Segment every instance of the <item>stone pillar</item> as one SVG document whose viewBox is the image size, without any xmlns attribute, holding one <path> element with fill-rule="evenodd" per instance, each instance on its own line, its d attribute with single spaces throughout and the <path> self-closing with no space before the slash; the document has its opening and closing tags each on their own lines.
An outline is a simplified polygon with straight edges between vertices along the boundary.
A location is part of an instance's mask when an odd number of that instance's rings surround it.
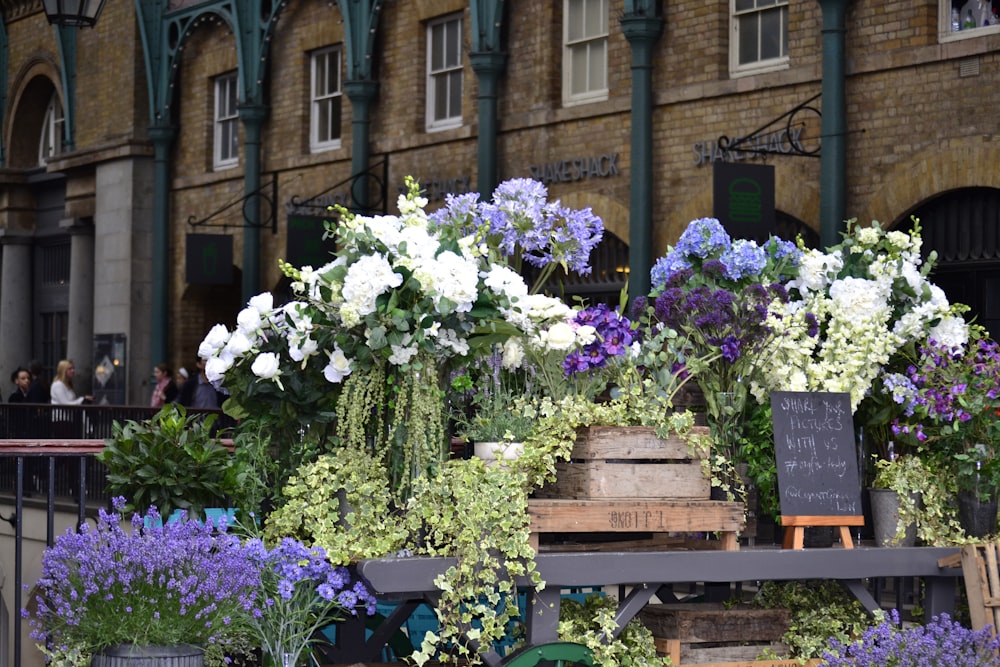
<svg viewBox="0 0 1000 667">
<path fill-rule="evenodd" d="M 67 351 L 68 358 L 73 360 L 76 370 L 74 381 L 74 389 L 79 395 L 92 394 L 92 386 L 94 363 L 93 357 L 95 260 L 94 255 L 94 227 L 91 219 L 66 219 L 59 226 L 70 234 L 71 244 L 69 293 L 69 313 Z"/>
<path fill-rule="evenodd" d="M 7 378 L 19 366 L 26 366 L 32 357 L 33 302 L 32 249 L 32 237 L 3 234 L 0 238 L 0 310 L 0 340 L 4 341 L 0 348 L 0 380 Z M 2 399 L 14 391 L 11 387 Z"/>
</svg>

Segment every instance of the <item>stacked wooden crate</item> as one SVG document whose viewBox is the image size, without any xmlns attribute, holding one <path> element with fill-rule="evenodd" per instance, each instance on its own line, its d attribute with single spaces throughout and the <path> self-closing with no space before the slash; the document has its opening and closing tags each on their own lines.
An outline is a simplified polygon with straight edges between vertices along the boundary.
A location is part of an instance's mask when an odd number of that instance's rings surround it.
<svg viewBox="0 0 1000 667">
<path fill-rule="evenodd" d="M 630 534 L 649 533 L 652 538 L 629 541 L 629 546 L 658 548 L 676 546 L 685 540 L 672 534 L 716 534 L 715 547 L 726 549 L 738 549 L 738 533 L 746 523 L 743 503 L 710 500 L 711 487 L 705 460 L 709 452 L 691 446 L 681 437 L 661 439 L 649 427 L 590 427 L 579 431 L 570 461 L 557 463 L 557 482 L 540 489 L 529 502 L 533 540 L 537 551 L 540 535 L 552 533 L 613 533 L 628 541 Z M 699 436 L 708 436 L 707 427 L 694 427 Z"/>
<path fill-rule="evenodd" d="M 777 656 L 787 655 L 787 647 L 780 641 L 790 626 L 790 612 L 786 609 L 725 608 L 720 604 L 706 603 L 648 604 L 639 615 L 640 621 L 653 632 L 658 652 L 662 655 L 670 657 L 673 665 L 681 667 L 781 667 L 802 666 L 800 662 L 793 659 L 755 660 L 764 651 Z M 819 664 L 815 661 L 805 664 Z"/>
</svg>

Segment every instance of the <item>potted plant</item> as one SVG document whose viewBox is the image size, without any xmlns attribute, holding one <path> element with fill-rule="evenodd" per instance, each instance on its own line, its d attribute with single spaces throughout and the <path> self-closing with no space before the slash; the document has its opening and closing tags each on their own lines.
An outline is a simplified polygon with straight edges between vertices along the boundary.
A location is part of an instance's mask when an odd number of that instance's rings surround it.
<svg viewBox="0 0 1000 667">
<path fill-rule="evenodd" d="M 123 527 L 120 514 L 101 510 L 95 529 L 85 524 L 78 533 L 70 529 L 42 554 L 42 573 L 37 583 L 37 611 L 31 620 L 34 640 L 56 664 L 83 665 L 106 651 L 115 655 L 142 655 L 150 646 L 154 655 L 173 654 L 171 665 L 193 666 L 205 662 L 222 665 L 224 652 L 244 652 L 250 648 L 242 619 L 247 610 L 244 605 L 260 586 L 260 576 L 238 536 L 192 521 L 180 521 L 160 527 L 144 527 L 144 516 L 134 515 L 130 529 Z M 113 504 L 116 512 L 123 510 L 125 501 L 118 497 Z M 103 665 L 102 658 L 95 658 L 93 665 Z M 145 518 L 157 518 L 154 509 Z"/>
<path fill-rule="evenodd" d="M 980 523 L 973 523 L 971 514 L 966 514 L 963 527 L 970 535 L 981 537 L 996 530 L 996 499 L 1000 483 L 1000 464 L 996 459 L 995 443 L 1000 442 L 1000 420 L 997 413 L 1000 408 L 1000 346 L 979 324 L 959 328 L 955 337 L 930 337 L 916 349 L 916 357 L 904 373 L 887 376 L 906 412 L 892 423 L 893 432 L 940 468 L 951 473 L 959 496 L 959 507 L 968 509 L 986 503 L 986 515 Z"/>
<path fill-rule="evenodd" d="M 876 470 L 872 487 L 869 491 L 871 501 L 875 538 L 878 546 L 913 546 L 916 541 L 922 491 L 926 488 L 929 473 L 919 457 L 912 455 L 875 460 Z"/>
<path fill-rule="evenodd" d="M 123 496 L 128 500 L 127 510 L 143 513 L 151 506 L 156 508 L 161 516 L 168 517 L 176 510 L 185 510 L 191 518 L 200 518 L 206 507 L 226 507 L 228 500 L 242 485 L 242 470 L 235 463 L 231 453 L 212 432 L 216 416 L 187 415 L 185 407 L 170 403 L 147 421 L 114 422 L 111 438 L 106 441 L 104 450 L 95 457 L 108 468 L 107 482 L 110 493 Z"/>
</svg>

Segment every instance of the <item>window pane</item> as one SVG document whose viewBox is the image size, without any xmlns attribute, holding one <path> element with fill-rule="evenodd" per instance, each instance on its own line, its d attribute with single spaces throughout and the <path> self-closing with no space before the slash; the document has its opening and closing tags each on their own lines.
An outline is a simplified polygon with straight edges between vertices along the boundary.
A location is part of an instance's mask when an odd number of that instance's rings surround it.
<svg viewBox="0 0 1000 667">
<path fill-rule="evenodd" d="M 443 68 L 444 64 L 444 27 L 440 23 L 431 27 L 431 71 L 437 71 Z"/>
<path fill-rule="evenodd" d="M 341 96 L 332 98 L 329 102 L 329 115 L 330 121 L 329 140 L 339 139 L 341 135 Z"/>
<path fill-rule="evenodd" d="M 760 57 L 762 60 L 782 57 L 783 54 L 781 50 L 782 44 L 782 23 L 781 18 L 782 10 L 770 10 L 761 13 L 761 50 Z"/>
<path fill-rule="evenodd" d="M 434 77 L 433 109 L 434 109 L 433 120 L 440 120 L 446 117 L 447 111 L 447 81 L 445 75 L 439 75 Z"/>
<path fill-rule="evenodd" d="M 227 116 L 232 116 L 236 115 L 238 106 L 236 78 L 231 76 L 228 80 L 227 93 L 227 99 L 228 105 L 227 112 Z"/>
<path fill-rule="evenodd" d="M 758 16 L 756 13 L 739 17 L 739 63 L 744 64 L 758 61 L 758 47 L 757 38 Z"/>
<path fill-rule="evenodd" d="M 585 32 L 586 36 L 591 37 L 605 34 L 605 13 L 603 0 L 586 0 L 586 7 L 584 12 L 585 26 Z"/>
<path fill-rule="evenodd" d="M 584 4 L 585 0 L 568 0 L 566 7 L 567 14 L 565 18 L 567 27 L 567 40 L 570 42 L 578 41 L 584 37 Z"/>
<path fill-rule="evenodd" d="M 315 106 L 317 116 L 316 120 L 317 126 L 317 133 L 316 140 L 321 143 L 329 141 L 331 138 L 330 129 L 331 131 L 330 106 L 330 100 L 319 101 Z"/>
<path fill-rule="evenodd" d="M 577 94 L 586 92 L 587 88 L 587 75 L 588 49 L 586 45 L 574 47 L 571 51 L 571 94 Z"/>
<path fill-rule="evenodd" d="M 329 53 L 318 54 L 315 58 L 314 97 L 321 97 L 329 93 L 330 87 L 330 80 Z"/>
<path fill-rule="evenodd" d="M 588 90 L 593 91 L 604 90 L 606 87 L 606 60 L 605 56 L 606 46 L 606 42 L 600 40 L 592 43 L 590 47 L 589 58 L 589 81 Z"/>
<path fill-rule="evenodd" d="M 736 12 L 749 10 L 754 8 L 754 0 L 735 0 L 735 8 Z"/>
<path fill-rule="evenodd" d="M 451 21 L 446 24 L 446 58 L 445 65 L 451 67 L 458 66 L 461 61 L 460 47 L 461 41 L 460 31 L 461 21 Z"/>
<path fill-rule="evenodd" d="M 339 52 L 332 52 L 328 54 L 327 63 L 327 93 L 332 93 L 339 92 L 340 88 L 340 63 Z"/>
<path fill-rule="evenodd" d="M 449 110 L 448 117 L 455 118 L 461 117 L 462 89 L 462 74 L 460 70 L 449 74 Z"/>
</svg>

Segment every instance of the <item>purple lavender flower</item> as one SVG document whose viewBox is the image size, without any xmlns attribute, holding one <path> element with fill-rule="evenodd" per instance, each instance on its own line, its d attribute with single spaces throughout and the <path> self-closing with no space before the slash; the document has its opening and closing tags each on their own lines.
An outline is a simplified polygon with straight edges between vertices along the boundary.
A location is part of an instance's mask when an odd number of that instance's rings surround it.
<svg viewBox="0 0 1000 667">
<path fill-rule="evenodd" d="M 947 665 L 951 667 L 979 667 L 996 664 L 996 654 L 1000 646 L 1000 639 L 993 637 L 990 627 L 974 632 L 955 622 L 946 614 L 935 616 L 928 625 L 899 630 L 899 613 L 893 609 L 885 621 L 866 630 L 860 639 L 850 644 L 831 639 L 828 650 L 823 655 L 824 664 L 830 667 L 883 667 L 890 664 L 899 667 L 925 667 L 933 665 Z"/>
</svg>

